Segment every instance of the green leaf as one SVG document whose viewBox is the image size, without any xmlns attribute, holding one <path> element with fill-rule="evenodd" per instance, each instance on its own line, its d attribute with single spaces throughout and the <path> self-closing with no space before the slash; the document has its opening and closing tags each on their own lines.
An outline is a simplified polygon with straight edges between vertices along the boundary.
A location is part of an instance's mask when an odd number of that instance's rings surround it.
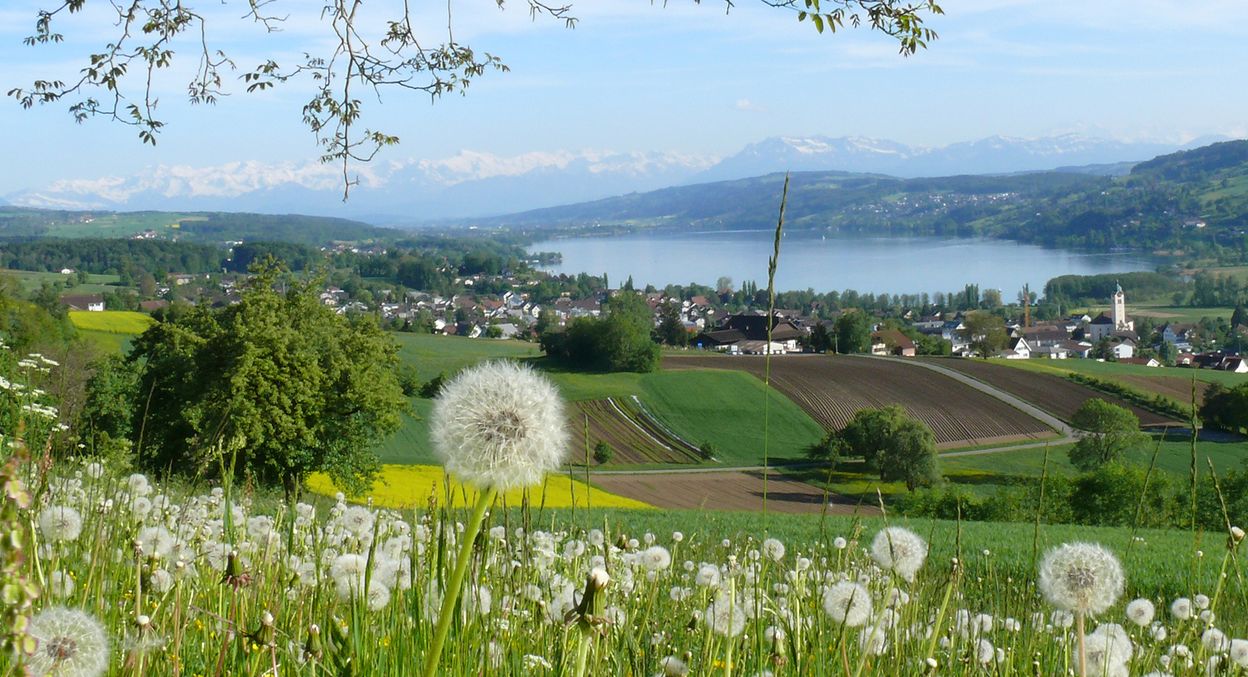
<svg viewBox="0 0 1248 677">
<path fill-rule="evenodd" d="M 822 34 L 824 30 L 824 21 L 822 16 L 818 14 L 812 15 L 812 20 L 818 33 Z"/>
</svg>

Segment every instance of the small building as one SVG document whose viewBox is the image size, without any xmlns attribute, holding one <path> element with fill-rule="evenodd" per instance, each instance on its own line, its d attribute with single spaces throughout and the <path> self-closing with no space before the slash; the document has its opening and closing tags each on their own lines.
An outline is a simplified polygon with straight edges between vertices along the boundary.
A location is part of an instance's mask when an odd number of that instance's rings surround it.
<svg viewBox="0 0 1248 677">
<path fill-rule="evenodd" d="M 1026 338 L 1018 337 L 1010 340 L 1007 349 L 1001 352 L 998 356 L 1007 359 L 1029 359 L 1032 354 L 1032 350 Z"/>
<path fill-rule="evenodd" d="M 60 299 L 63 304 L 71 311 L 82 311 L 101 312 L 105 310 L 105 303 L 102 295 L 64 295 Z"/>
<path fill-rule="evenodd" d="M 912 340 L 900 331 L 896 329 L 882 329 L 872 333 L 872 339 L 871 354 L 879 356 L 893 355 L 907 357 L 916 357 L 916 347 Z"/>
<path fill-rule="evenodd" d="M 1133 357 L 1120 359 L 1118 361 L 1123 364 L 1130 364 L 1151 367 L 1161 367 L 1162 365 L 1159 361 L 1154 358 L 1146 358 Z"/>
</svg>

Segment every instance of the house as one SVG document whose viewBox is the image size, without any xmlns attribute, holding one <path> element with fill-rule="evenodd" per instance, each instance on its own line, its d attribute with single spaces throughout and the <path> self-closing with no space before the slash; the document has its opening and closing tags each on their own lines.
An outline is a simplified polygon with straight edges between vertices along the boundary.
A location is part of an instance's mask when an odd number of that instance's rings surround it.
<svg viewBox="0 0 1248 677">
<path fill-rule="evenodd" d="M 1217 369 L 1241 374 L 1248 373 L 1248 360 L 1239 356 L 1225 357 Z"/>
<path fill-rule="evenodd" d="M 104 300 L 102 295 L 64 295 L 60 299 L 63 304 L 71 311 L 82 311 L 101 312 L 105 310 Z"/>
<path fill-rule="evenodd" d="M 166 308 L 170 305 L 167 300 L 159 299 L 154 300 L 148 300 L 140 302 L 139 307 L 144 312 L 150 313 L 160 309 Z"/>
<path fill-rule="evenodd" d="M 1037 350 L 1032 353 L 1032 357 L 1039 357 L 1051 359 L 1068 359 L 1070 356 L 1070 351 L 1068 347 L 1064 345 L 1051 345 Z"/>
<path fill-rule="evenodd" d="M 1086 359 L 1089 358 L 1094 346 L 1087 342 L 1077 342 L 1072 340 L 1063 343 L 1060 347 L 1065 349 L 1070 356 Z"/>
<path fill-rule="evenodd" d="M 1070 339 L 1070 332 L 1063 326 L 1047 324 L 1023 328 L 1017 333 L 1026 338 L 1028 344 L 1033 350 L 1053 346 L 1059 346 Z"/>
<path fill-rule="evenodd" d="M 744 347 L 740 346 L 735 351 L 729 347 L 745 341 L 765 343 L 768 339 L 768 318 L 764 315 L 754 315 L 742 314 L 729 316 L 719 327 L 709 331 L 704 331 L 694 339 L 694 344 L 701 347 L 732 352 L 744 352 Z M 804 334 L 803 330 L 792 322 L 772 317 L 770 341 L 779 344 L 780 349 L 771 354 L 782 354 L 786 352 L 795 352 L 799 350 L 799 340 Z"/>
<path fill-rule="evenodd" d="M 1020 337 L 1016 337 L 1009 341 L 1007 349 L 1001 352 L 998 356 L 1007 359 L 1029 359 L 1032 354 L 1032 349 L 1026 338 Z"/>
<path fill-rule="evenodd" d="M 1192 340 L 1195 339 L 1196 330 L 1196 325 L 1192 324 L 1167 323 L 1161 328 L 1160 333 L 1163 340 L 1181 350 L 1185 350 L 1190 349 Z"/>
<path fill-rule="evenodd" d="M 1180 353 L 1175 359 L 1175 365 L 1178 366 L 1189 367 L 1193 366 L 1196 360 L 1196 355 L 1189 353 Z"/>
<path fill-rule="evenodd" d="M 1129 359 L 1134 357 L 1136 347 L 1136 343 L 1128 338 L 1122 337 L 1117 339 L 1111 344 L 1110 351 L 1111 355 L 1116 359 L 1120 361 L 1124 359 Z"/>
<path fill-rule="evenodd" d="M 1161 367 L 1162 365 L 1159 361 L 1154 358 L 1141 358 L 1131 357 L 1117 360 L 1123 364 L 1130 364 L 1151 367 Z"/>
<path fill-rule="evenodd" d="M 1088 323 L 1085 335 L 1086 338 L 1094 342 L 1110 336 L 1116 331 L 1115 323 L 1108 313 L 1102 313 Z"/>
<path fill-rule="evenodd" d="M 879 356 L 894 355 L 913 358 L 916 354 L 916 347 L 912 340 L 900 331 L 896 329 L 882 329 L 872 333 L 871 337 L 872 341 L 871 354 Z"/>
</svg>

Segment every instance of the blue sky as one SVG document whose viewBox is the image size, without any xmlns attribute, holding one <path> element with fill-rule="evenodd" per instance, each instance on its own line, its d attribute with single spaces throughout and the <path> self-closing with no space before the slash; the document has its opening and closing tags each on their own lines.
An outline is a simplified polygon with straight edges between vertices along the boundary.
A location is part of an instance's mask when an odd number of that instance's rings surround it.
<svg viewBox="0 0 1248 677">
<path fill-rule="evenodd" d="M 401 136 L 403 142 L 388 158 L 438 159 L 466 149 L 499 154 L 588 149 L 726 155 L 773 135 L 861 135 L 934 146 L 991 135 L 1036 136 L 1073 132 L 1131 140 L 1181 141 L 1207 134 L 1248 136 L 1248 89 L 1241 86 L 1248 62 L 1242 27 L 1248 19 L 1248 3 L 1238 1 L 947 0 L 944 15 L 929 22 L 942 36 L 924 52 L 902 59 L 890 39 L 863 29 L 822 36 L 787 13 L 742 0 L 729 14 L 717 1 L 652 3 L 641 0 L 583 0 L 573 5 L 580 22 L 573 31 L 552 20 L 531 21 L 523 2 L 510 0 L 501 12 L 492 0 L 460 0 L 454 6 L 459 41 L 501 56 L 513 70 L 477 80 L 466 96 L 451 95 L 432 104 L 422 95 L 388 91 L 380 104 L 370 99 L 367 125 Z M 121 175 L 155 164 L 211 165 L 241 160 L 307 162 L 319 154 L 299 116 L 309 89 L 299 85 L 259 96 L 243 94 L 238 83 L 228 84 L 235 94 L 213 107 L 192 107 L 184 102 L 185 70 L 156 83 L 167 128 L 156 148 L 140 145 L 132 129 L 98 120 L 76 126 L 61 105 L 22 111 L 10 98 L 0 103 L 0 118 L 10 159 L 0 167 L 0 194 L 63 179 Z M 59 24 L 68 40 L 54 47 L 23 47 L 37 9 L 55 0 L 6 0 L 0 12 L 0 81 L 4 92 L 38 77 L 70 79 L 88 53 L 110 38 L 105 0 L 87 0 L 88 11 Z M 279 0 L 275 9 L 293 15 L 284 32 L 272 36 L 239 19 L 243 1 L 196 0 L 211 16 L 220 46 L 244 66 L 275 53 L 288 56 L 326 44 L 313 0 Z M 445 24 L 442 3 L 427 3 L 426 26 Z M 393 0 L 373 0 L 369 8 L 398 4 Z M 187 42 L 179 68 L 189 68 Z"/>
</svg>

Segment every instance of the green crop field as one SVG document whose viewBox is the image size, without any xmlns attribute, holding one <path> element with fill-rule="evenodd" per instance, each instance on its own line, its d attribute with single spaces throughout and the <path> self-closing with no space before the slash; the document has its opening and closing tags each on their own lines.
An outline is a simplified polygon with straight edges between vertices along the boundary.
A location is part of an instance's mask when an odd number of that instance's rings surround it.
<svg viewBox="0 0 1248 677">
<path fill-rule="evenodd" d="M 140 334 L 155 322 L 152 317 L 143 313 L 128 311 L 104 311 L 100 312 L 80 311 L 69 311 L 69 318 L 76 329 L 110 333 L 135 335 Z"/>
<path fill-rule="evenodd" d="M 75 238 L 123 238 L 149 230 L 168 236 L 176 235 L 179 221 L 189 218 L 175 213 L 161 212 L 133 212 L 129 213 L 108 213 L 96 215 L 90 223 L 74 220 L 54 224 L 49 227 L 49 235 L 54 237 Z"/>
<path fill-rule="evenodd" d="M 1206 317 L 1213 318 L 1221 317 L 1229 320 L 1234 310 L 1232 307 L 1201 307 L 1154 305 L 1142 305 L 1128 304 L 1127 311 L 1129 316 L 1149 317 L 1159 324 L 1167 322 L 1188 323 L 1195 323 Z M 1093 317 L 1110 310 L 1109 306 L 1095 306 L 1082 310 Z"/>
<path fill-rule="evenodd" d="M 801 460 L 803 450 L 821 439 L 824 430 L 787 398 L 775 391 L 768 392 L 760 380 L 743 372 L 683 370 L 676 372 L 660 372 L 643 376 L 641 397 L 649 411 L 685 440 L 695 445 L 710 442 L 717 448 L 720 462 L 730 465 L 751 465 L 762 463 L 764 443 L 764 410 L 769 407 L 769 422 L 767 432 L 770 461 Z"/>
</svg>

